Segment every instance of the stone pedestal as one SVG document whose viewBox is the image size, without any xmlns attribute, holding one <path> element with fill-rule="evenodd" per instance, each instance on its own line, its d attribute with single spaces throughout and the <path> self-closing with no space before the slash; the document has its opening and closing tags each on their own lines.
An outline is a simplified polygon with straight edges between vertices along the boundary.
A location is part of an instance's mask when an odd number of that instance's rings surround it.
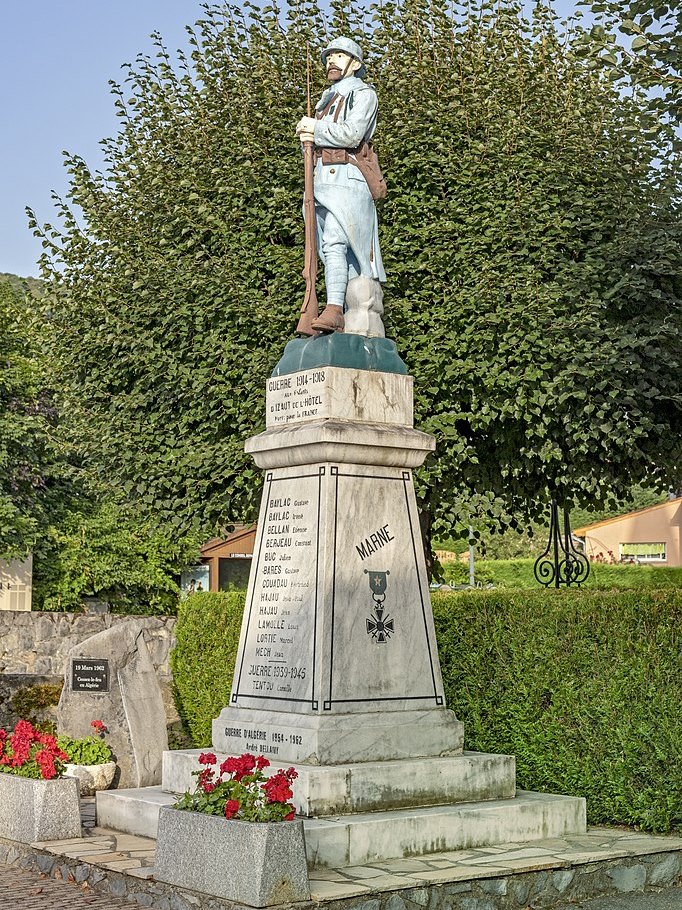
<svg viewBox="0 0 682 910">
<path fill-rule="evenodd" d="M 412 379 L 408 376 L 331 367 L 270 379 L 267 397 L 268 430 L 248 442 L 246 449 L 267 472 L 230 704 L 213 724 L 213 747 L 222 752 L 259 751 L 278 761 L 319 765 L 461 754 L 463 741 L 462 726 L 445 704 L 411 469 L 419 465 L 434 446 L 433 438 L 412 428 Z"/>
<path fill-rule="evenodd" d="M 463 752 L 463 726 L 445 704 L 411 471 L 434 449 L 434 438 L 412 427 L 412 382 L 389 339 L 343 334 L 290 342 L 267 387 L 267 429 L 246 446 L 266 476 L 230 703 L 213 723 L 213 745 L 219 759 L 247 751 L 267 755 L 274 770 L 294 764 L 299 772 L 293 798 L 304 825 L 308 865 L 338 866 L 586 832 L 584 799 L 516 792 L 514 757 Z M 164 753 L 162 788 L 97 794 L 99 825 L 154 836 L 160 807 L 173 802 L 170 794 L 192 788 L 201 749 Z"/>
</svg>

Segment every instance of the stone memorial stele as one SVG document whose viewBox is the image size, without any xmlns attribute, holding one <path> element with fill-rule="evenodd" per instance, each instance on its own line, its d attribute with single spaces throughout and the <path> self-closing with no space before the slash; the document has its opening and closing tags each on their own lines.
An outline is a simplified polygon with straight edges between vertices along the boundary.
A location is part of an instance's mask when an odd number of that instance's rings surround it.
<svg viewBox="0 0 682 910">
<path fill-rule="evenodd" d="M 91 720 L 102 720 L 108 731 L 106 738 L 118 766 L 114 782 L 116 787 L 143 787 L 159 783 L 161 779 L 162 754 L 168 747 L 165 709 L 155 670 L 144 637 L 143 626 L 139 621 L 131 620 L 96 634 L 74 646 L 67 655 L 64 686 L 57 711 L 58 732 L 77 738 L 92 735 Z"/>
<path fill-rule="evenodd" d="M 514 756 L 464 752 L 463 726 L 445 702 L 412 474 L 435 449 L 435 438 L 413 427 L 413 380 L 383 326 L 383 269 L 375 236 L 376 210 L 349 143 L 370 140 L 376 124 L 376 95 L 363 81 L 362 51 L 354 41 L 337 38 L 322 54 L 334 87 L 296 127 L 303 143 L 323 149 L 315 164 L 314 207 L 328 292 L 326 310 L 319 316 L 310 273 L 298 331 L 309 336 L 289 341 L 266 386 L 266 430 L 246 442 L 246 449 L 264 473 L 264 488 L 230 700 L 213 723 L 212 745 L 220 757 L 248 752 L 264 754 L 275 768 L 296 765 L 293 803 L 304 820 L 308 864 L 340 867 L 438 851 L 585 833 L 585 801 L 579 798 L 516 792 Z M 98 794 L 99 821 L 139 833 L 153 831 L 160 803 L 191 787 L 200 749 L 165 753 L 162 791 L 129 795 L 132 807 L 127 815 L 115 806 L 115 795 Z"/>
</svg>

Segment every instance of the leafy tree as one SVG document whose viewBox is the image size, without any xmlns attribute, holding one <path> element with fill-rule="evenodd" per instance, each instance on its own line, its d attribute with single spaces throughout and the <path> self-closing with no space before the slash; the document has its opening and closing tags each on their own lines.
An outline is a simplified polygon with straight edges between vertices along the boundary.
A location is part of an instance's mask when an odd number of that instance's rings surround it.
<svg viewBox="0 0 682 910">
<path fill-rule="evenodd" d="M 199 540 L 184 537 L 174 542 L 168 534 L 152 528 L 132 511 L 110 501 L 82 501 L 79 508 L 66 510 L 58 522 L 51 524 L 38 542 L 35 553 L 34 599 L 38 609 L 63 611 L 79 609 L 84 596 L 96 596 L 109 602 L 115 611 L 137 613 L 174 613 L 179 599 L 178 575 L 181 569 L 198 561 Z"/>
<path fill-rule="evenodd" d="M 0 556 L 20 555 L 30 548 L 45 517 L 45 498 L 54 456 L 54 449 L 51 438 L 54 421 L 54 409 L 43 387 L 41 372 L 28 326 L 27 286 L 19 281 L 11 281 L 4 274 L 0 279 Z"/>
<path fill-rule="evenodd" d="M 158 36 L 156 58 L 141 57 L 112 91 L 120 121 L 119 135 L 105 141 L 105 173 L 95 173 L 75 154 L 65 159 L 72 178 L 68 200 L 56 200 L 61 226 L 35 224 L 47 250 L 42 264 L 52 290 L 45 308 L 65 419 L 90 468 L 179 532 L 196 526 L 207 532 L 255 513 L 260 476 L 243 453 L 244 439 L 263 428 L 263 384 L 294 327 L 302 289 L 301 161 L 292 127 L 305 107 L 306 41 L 317 51 L 329 33 L 372 30 L 370 72 L 381 99 L 379 146 L 391 189 L 379 215 L 387 272 L 387 328 L 416 378 L 416 421 L 437 437 L 438 449 L 419 474 L 418 487 L 426 540 L 478 518 L 509 526 L 542 510 L 547 490 L 586 504 L 625 494 L 636 481 L 673 485 L 679 468 L 682 409 L 679 187 L 672 171 L 654 166 L 669 149 L 649 124 L 636 98 L 623 98 L 614 82 L 579 56 L 585 36 L 562 35 L 550 11 L 536 6 L 531 24 L 524 21 L 518 4 L 475 2 L 463 14 L 420 0 L 387 1 L 363 11 L 334 9 L 328 31 L 318 6 L 308 0 L 292 5 L 285 19 L 276 7 L 211 7 L 190 32 L 191 56 L 173 62 Z M 314 94 L 322 90 L 322 74 L 316 66 Z"/>
<path fill-rule="evenodd" d="M 670 3 L 665 0 L 589 0 L 585 5 L 589 5 L 597 20 L 590 33 L 584 49 L 596 61 L 612 69 L 614 79 L 625 79 L 632 87 L 648 92 L 648 106 L 658 120 L 676 127 L 682 125 L 682 6 L 678 3 Z M 672 132 L 673 142 L 679 148 L 679 133 Z"/>
</svg>

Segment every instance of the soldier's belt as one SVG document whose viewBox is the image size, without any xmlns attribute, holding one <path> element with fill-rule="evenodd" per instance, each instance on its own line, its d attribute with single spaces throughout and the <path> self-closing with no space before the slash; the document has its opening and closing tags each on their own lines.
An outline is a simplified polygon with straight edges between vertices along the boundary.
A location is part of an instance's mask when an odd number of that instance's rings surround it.
<svg viewBox="0 0 682 910">
<path fill-rule="evenodd" d="M 345 149 L 327 148 L 315 149 L 315 158 L 316 162 L 321 159 L 323 166 L 337 164 L 347 164 L 350 159 L 349 152 Z"/>
</svg>

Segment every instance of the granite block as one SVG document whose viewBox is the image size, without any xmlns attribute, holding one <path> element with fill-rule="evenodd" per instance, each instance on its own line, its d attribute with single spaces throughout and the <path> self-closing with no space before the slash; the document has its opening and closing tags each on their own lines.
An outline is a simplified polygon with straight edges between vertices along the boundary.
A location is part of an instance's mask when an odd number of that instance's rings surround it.
<svg viewBox="0 0 682 910">
<path fill-rule="evenodd" d="M 229 820 L 200 813 L 163 808 L 160 813 L 155 869 L 155 879 L 181 887 L 257 907 L 264 907 L 310 899 L 302 822 L 257 823 Z"/>
<path fill-rule="evenodd" d="M 62 839 L 78 838 L 81 834 L 81 823 L 79 805 L 78 784 L 75 778 L 65 778 L 49 780 L 34 780 L 3 772 L 0 775 L 0 837 L 24 843 L 32 843 Z"/>
</svg>

